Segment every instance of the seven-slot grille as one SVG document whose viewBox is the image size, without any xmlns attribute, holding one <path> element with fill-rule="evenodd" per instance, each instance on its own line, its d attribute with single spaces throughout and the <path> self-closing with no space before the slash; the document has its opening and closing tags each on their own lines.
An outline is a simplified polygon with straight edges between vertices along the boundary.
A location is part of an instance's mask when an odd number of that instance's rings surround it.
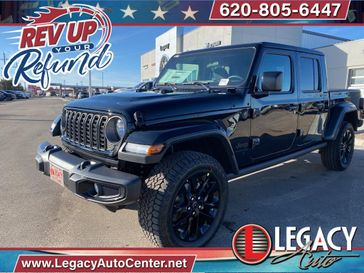
<svg viewBox="0 0 364 273">
<path fill-rule="evenodd" d="M 113 145 L 109 145 L 105 136 L 105 128 L 108 120 L 108 116 L 106 115 L 76 111 L 72 110 L 65 110 L 64 115 L 63 113 L 64 122 L 61 122 L 64 124 L 63 135 L 68 142 L 81 146 L 100 151 L 109 151 L 113 149 Z"/>
</svg>

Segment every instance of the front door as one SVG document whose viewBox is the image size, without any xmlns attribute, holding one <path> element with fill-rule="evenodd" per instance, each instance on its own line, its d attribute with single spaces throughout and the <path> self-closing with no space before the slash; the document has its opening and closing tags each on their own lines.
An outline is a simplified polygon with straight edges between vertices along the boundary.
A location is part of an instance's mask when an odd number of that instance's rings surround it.
<svg viewBox="0 0 364 273">
<path fill-rule="evenodd" d="M 257 74 L 257 90 L 261 90 L 263 75 L 264 72 L 281 72 L 282 85 L 281 90 L 275 90 L 269 93 L 269 95 L 261 98 L 255 97 L 251 98 L 252 117 L 251 124 L 251 137 L 252 157 L 253 161 L 257 161 L 264 160 L 278 156 L 288 151 L 294 147 L 297 134 L 297 122 L 298 98 L 295 86 L 295 73 L 294 68 L 295 52 L 272 50 L 265 50 L 262 56 Z"/>
</svg>

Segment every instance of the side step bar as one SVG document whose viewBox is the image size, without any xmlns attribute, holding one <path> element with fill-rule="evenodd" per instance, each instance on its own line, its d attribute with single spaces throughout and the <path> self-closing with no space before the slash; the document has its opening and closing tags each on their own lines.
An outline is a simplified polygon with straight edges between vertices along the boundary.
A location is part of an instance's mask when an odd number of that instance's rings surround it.
<svg viewBox="0 0 364 273">
<path fill-rule="evenodd" d="M 312 152 L 319 149 L 323 148 L 328 144 L 324 143 L 320 143 L 322 144 L 315 145 L 293 153 L 288 155 L 287 155 L 277 158 L 264 162 L 256 164 L 252 166 L 247 167 L 240 170 L 238 175 L 232 174 L 233 175 L 228 175 L 228 180 L 230 180 L 235 179 L 240 177 L 257 171 L 266 169 L 267 168 L 284 162 L 293 159 L 300 157 L 304 155 Z"/>
</svg>

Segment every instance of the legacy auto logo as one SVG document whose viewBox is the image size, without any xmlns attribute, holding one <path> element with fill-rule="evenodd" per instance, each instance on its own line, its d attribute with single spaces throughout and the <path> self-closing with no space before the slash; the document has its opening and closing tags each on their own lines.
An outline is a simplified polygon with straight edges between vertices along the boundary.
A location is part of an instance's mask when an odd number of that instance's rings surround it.
<svg viewBox="0 0 364 273">
<path fill-rule="evenodd" d="M 262 227 L 258 225 L 251 224 L 241 227 L 235 234 L 233 241 L 233 249 L 236 257 L 244 263 L 249 264 L 257 264 L 262 262 L 269 256 L 272 247 L 271 240 L 269 233 Z"/>
<path fill-rule="evenodd" d="M 311 268 L 326 268 L 345 258 L 349 258 L 360 257 L 356 254 L 348 254 L 338 255 L 332 251 L 352 251 L 352 243 L 358 227 L 352 227 L 349 229 L 346 227 L 334 227 L 325 234 L 321 228 L 314 230 L 309 227 L 305 227 L 301 229 L 294 227 L 287 227 L 285 231 L 279 227 L 275 227 L 274 238 L 274 249 L 276 252 L 270 264 L 278 264 L 289 260 L 298 256 L 298 267 L 303 270 Z M 253 265 L 258 264 L 266 260 L 273 249 L 273 245 L 271 237 L 267 230 L 260 226 L 255 224 L 249 224 L 238 229 L 233 238 L 232 243 L 232 248 L 235 255 L 242 263 Z M 335 237 L 340 235 L 346 242 L 345 246 L 341 246 L 336 243 Z M 283 245 L 281 236 L 282 232 L 285 236 L 285 245 Z M 322 256 L 322 251 L 327 252 Z"/>
<path fill-rule="evenodd" d="M 59 8 L 51 7 L 44 7 L 40 9 L 43 11 L 36 12 L 38 16 L 23 18 L 30 23 L 19 31 L 12 31 L 9 33 L 20 32 L 18 51 L 7 62 L 3 70 L 3 77 L 6 79 L 12 79 L 14 85 L 18 85 L 22 79 L 30 84 L 37 84 L 44 90 L 48 89 L 51 83 L 51 75 L 77 73 L 82 76 L 93 70 L 103 70 L 112 62 L 113 54 L 110 50 L 111 44 L 108 42 L 110 38 L 112 29 L 111 21 L 103 10 L 97 7 L 84 4 L 75 4 L 71 5 L 67 4 Z M 63 56 L 63 59 L 57 58 Z"/>
</svg>

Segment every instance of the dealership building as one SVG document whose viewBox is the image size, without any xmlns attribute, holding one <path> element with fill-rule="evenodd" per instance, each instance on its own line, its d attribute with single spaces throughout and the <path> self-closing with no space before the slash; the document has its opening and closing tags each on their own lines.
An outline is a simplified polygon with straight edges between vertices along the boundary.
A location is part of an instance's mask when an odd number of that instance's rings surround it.
<svg viewBox="0 0 364 273">
<path fill-rule="evenodd" d="M 364 38 L 360 40 L 357 40 L 344 42 L 319 48 L 317 49 L 321 51 L 326 55 L 326 59 L 328 71 L 329 78 L 328 79 L 328 85 L 330 89 L 342 89 L 344 88 L 359 89 L 363 90 L 362 93 L 362 97 L 364 97 Z"/>
<path fill-rule="evenodd" d="M 327 62 L 330 80 L 329 85 L 331 89 L 353 87 L 360 87 L 360 83 L 364 82 L 364 40 L 351 41 L 344 38 L 308 31 L 299 26 L 271 26 L 267 27 L 251 26 L 241 26 L 237 27 L 229 26 L 210 26 L 206 27 L 199 27 L 191 31 L 184 33 L 183 27 L 175 27 L 155 38 L 155 48 L 146 53 L 141 56 L 141 80 L 144 81 L 152 80 L 158 76 L 161 70 L 172 56 L 177 53 L 199 49 L 239 44 L 261 42 L 272 42 L 304 47 L 323 51 L 327 56 Z M 360 76 L 361 74 L 363 78 L 355 78 Z"/>
</svg>

